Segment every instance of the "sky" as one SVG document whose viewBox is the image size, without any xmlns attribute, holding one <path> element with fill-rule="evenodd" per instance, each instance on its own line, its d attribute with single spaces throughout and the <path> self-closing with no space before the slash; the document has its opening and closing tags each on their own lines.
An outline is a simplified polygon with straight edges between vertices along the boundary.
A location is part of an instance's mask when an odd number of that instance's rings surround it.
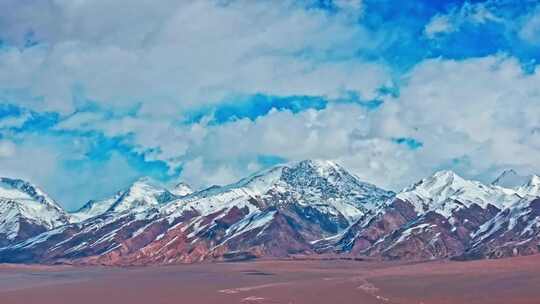
<svg viewBox="0 0 540 304">
<path fill-rule="evenodd" d="M 79 207 L 88 200 L 106 197 L 144 175 L 168 185 L 181 180 L 198 188 L 218 184 L 226 184 L 257 171 L 281 163 L 311 158 L 337 161 L 364 180 L 395 191 L 439 170 L 450 169 L 465 177 L 490 182 L 503 170 L 511 167 L 523 174 L 540 173 L 540 2 L 520 0 L 455 1 L 325 0 L 200 0 L 196 1 L 104 0 L 4 0 L 0 2 L 0 175 L 27 179 L 39 185 L 70 211 Z"/>
</svg>

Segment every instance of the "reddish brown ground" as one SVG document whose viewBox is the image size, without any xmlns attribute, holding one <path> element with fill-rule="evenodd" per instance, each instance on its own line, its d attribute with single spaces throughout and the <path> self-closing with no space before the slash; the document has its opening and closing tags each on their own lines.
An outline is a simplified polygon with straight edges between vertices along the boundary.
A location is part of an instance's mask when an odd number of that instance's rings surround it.
<svg viewBox="0 0 540 304">
<path fill-rule="evenodd" d="M 486 261 L 462 262 L 436 262 L 412 264 L 347 261 L 267 261 L 136 268 L 99 268 L 9 266 L 0 266 L 0 304 L 67 303 L 87 304 L 126 303 L 132 304 L 153 303 L 157 304 L 210 303 L 307 303 L 311 304 L 370 303 L 438 304 L 513 303 L 540 303 L 540 255 L 535 256 Z"/>
</svg>

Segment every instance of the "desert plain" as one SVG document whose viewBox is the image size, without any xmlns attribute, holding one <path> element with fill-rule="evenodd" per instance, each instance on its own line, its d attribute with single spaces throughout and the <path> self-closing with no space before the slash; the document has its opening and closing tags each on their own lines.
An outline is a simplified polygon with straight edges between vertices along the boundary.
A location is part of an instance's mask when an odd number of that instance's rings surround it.
<svg viewBox="0 0 540 304">
<path fill-rule="evenodd" d="M 112 267 L 50 266 L 0 264 L 0 304 L 60 304 L 64 303 L 85 304 L 125 303 L 130 304 L 179 304 L 188 303 L 205 304 L 250 303 L 319 304 L 362 303 L 439 304 L 526 304 L 540 304 L 540 255 L 496 260 L 487 260 L 460 262 L 454 261 L 437 261 L 417 263 L 385 262 L 333 259 L 303 260 L 269 260 L 165 266 L 130 267 L 126 268 Z"/>
</svg>

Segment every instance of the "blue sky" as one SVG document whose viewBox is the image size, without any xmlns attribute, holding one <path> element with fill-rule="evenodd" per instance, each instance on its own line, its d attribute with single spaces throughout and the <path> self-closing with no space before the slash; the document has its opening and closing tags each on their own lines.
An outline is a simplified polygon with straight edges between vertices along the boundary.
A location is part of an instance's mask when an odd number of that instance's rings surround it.
<svg viewBox="0 0 540 304">
<path fill-rule="evenodd" d="M 144 175 L 168 185 L 181 180 L 198 187 L 231 182 L 256 171 L 279 163 L 308 158 L 334 159 L 367 181 L 396 190 L 440 169 L 451 169 L 467 177 L 488 181 L 510 166 L 525 174 L 540 171 L 540 77 L 537 66 L 540 55 L 540 6 L 537 1 L 471 1 L 307 0 L 249 1 L 245 0 L 161 1 L 25 1 L 9 0 L 0 2 L 0 174 L 28 179 L 40 185 L 68 209 L 75 209 L 89 199 L 106 197 Z"/>
</svg>

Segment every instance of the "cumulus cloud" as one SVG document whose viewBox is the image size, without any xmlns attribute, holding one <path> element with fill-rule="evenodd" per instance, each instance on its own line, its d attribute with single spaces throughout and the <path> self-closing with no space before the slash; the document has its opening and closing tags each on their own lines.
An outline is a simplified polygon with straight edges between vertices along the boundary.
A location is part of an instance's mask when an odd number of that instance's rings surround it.
<svg viewBox="0 0 540 304">
<path fill-rule="evenodd" d="M 93 143 L 88 139 L 74 137 L 70 138 L 62 138 L 39 135 L 15 135 L 16 142 L 5 140 L 0 141 L 0 176 L 5 176 L 24 179 L 33 182 L 48 192 L 65 207 L 71 210 L 78 208 L 88 200 L 103 198 L 123 188 L 141 174 L 126 158 L 115 152 L 101 160 L 90 162 L 85 161 L 87 153 Z"/>
<path fill-rule="evenodd" d="M 297 114 L 287 111 L 275 111 L 254 121 L 242 120 L 210 128 L 206 137 L 197 145 L 190 146 L 189 154 L 197 157 L 187 160 L 182 173 L 187 180 L 194 182 L 210 180 L 214 183 L 224 183 L 243 176 L 252 171 L 258 155 L 274 155 L 289 160 L 298 160 L 309 158 L 334 160 L 348 166 L 362 177 L 368 180 L 389 185 L 387 178 L 401 169 L 394 167 L 398 161 L 404 162 L 411 151 L 407 148 L 392 142 L 391 138 L 374 137 L 374 132 L 367 110 L 357 105 L 333 105 L 323 110 L 308 110 Z M 210 147 L 220 147 L 215 149 Z"/>
<path fill-rule="evenodd" d="M 419 140 L 425 144 L 415 155 L 418 161 L 415 165 L 426 171 L 430 168 L 454 165 L 469 176 L 478 176 L 507 167 L 519 168 L 525 171 L 540 171 L 540 162 L 537 161 L 538 147 L 534 144 L 539 122 L 537 118 L 540 113 L 540 92 L 535 84 L 540 80 L 540 76 L 537 69 L 532 73 L 525 73 L 516 58 L 501 55 L 457 61 L 437 59 L 428 60 L 416 66 L 407 77 L 407 86 L 403 87 L 399 98 L 394 102 L 386 104 L 379 114 L 382 134 L 391 134 L 397 131 L 402 134 Z"/>
<path fill-rule="evenodd" d="M 79 114 L 55 126 L 62 130 L 98 130 L 109 136 L 124 136 L 133 132 L 137 134 L 128 139 L 149 159 L 159 159 L 167 161 L 172 168 L 182 166 L 182 178 L 196 186 L 230 183 L 262 167 L 257 160 L 262 155 L 269 155 L 288 160 L 299 160 L 307 158 L 332 159 L 348 165 L 365 179 L 387 185 L 390 177 L 403 170 L 397 167 L 398 162 L 407 163 L 414 152 L 407 147 L 396 143 L 393 139 L 398 133 L 381 134 L 373 129 L 373 125 L 378 126 L 373 120 L 369 109 L 358 104 L 347 104 L 335 103 L 322 110 L 311 109 L 295 113 L 288 110 L 279 111 L 274 110 L 266 115 L 253 120 L 247 118 L 214 125 L 208 123 L 209 119 L 204 119 L 197 123 L 181 125 L 137 117 L 95 120 L 95 115 Z M 73 120 L 77 121 L 76 128 L 70 129 Z"/>
<path fill-rule="evenodd" d="M 432 58 L 410 63 L 409 70 L 389 66 L 384 60 L 364 55 L 382 53 L 380 33 L 398 35 L 387 29 L 376 30 L 362 24 L 363 18 L 370 15 L 370 5 L 361 1 L 332 1 L 328 11 L 316 7 L 312 1 L 168 1 L 156 5 L 154 1 L 3 1 L 0 7 L 0 102 L 8 101 L 24 109 L 21 115 L 0 117 L 0 174 L 25 177 L 42 185 L 70 207 L 113 192 L 148 171 L 133 164 L 128 157 L 139 157 L 145 164 L 158 162 L 168 178 L 180 178 L 199 187 L 232 182 L 272 163 L 310 158 L 330 159 L 345 165 L 364 180 L 397 190 L 438 169 L 454 169 L 466 176 L 488 180 L 501 169 L 511 167 L 527 173 L 540 171 L 538 156 L 540 144 L 538 68 L 522 71 L 522 62 L 511 54 L 498 54 L 477 58 Z M 463 26 L 507 22 L 489 2 L 469 3 L 430 16 L 423 35 L 430 39 L 451 33 L 459 33 Z M 208 110 L 254 94 L 289 98 L 315 97 L 325 102 L 321 106 L 289 110 L 285 107 L 261 113 L 217 121 Z M 534 44 L 534 14 L 522 20 L 521 38 Z M 37 113 L 51 113 L 56 118 L 44 126 L 38 120 L 29 132 L 22 127 Z M 403 41 L 403 45 L 417 47 L 412 41 Z M 98 158 L 91 153 L 99 149 Z"/>
<path fill-rule="evenodd" d="M 204 120 L 194 124 L 182 125 L 140 117 L 93 121 L 87 128 L 100 130 L 109 136 L 126 135 L 133 131 L 137 134 L 132 139 L 142 152 L 146 149 L 153 150 L 147 157 L 160 159 L 183 167 L 182 175 L 188 181 L 198 185 L 228 183 L 245 175 L 255 169 L 258 155 L 272 155 L 291 160 L 310 158 L 334 159 L 350 167 L 366 180 L 397 189 L 439 168 L 451 167 L 466 175 L 487 178 L 502 168 L 513 167 L 528 171 L 540 169 L 535 156 L 538 152 L 538 137 L 540 108 L 537 101 L 540 93 L 535 84 L 540 80 L 537 72 L 525 73 L 516 59 L 501 54 L 487 57 L 462 60 L 431 59 L 418 65 L 403 78 L 403 86 L 398 97 L 386 97 L 384 105 L 374 110 L 352 103 L 348 104 L 332 103 L 323 110 L 311 109 L 297 113 L 275 110 L 254 120 L 248 119 L 235 120 L 224 124 L 210 125 Z M 395 138 L 410 138 L 423 144 L 418 150 L 395 142 Z M 68 127 L 68 120 L 57 127 Z M 87 124 L 79 122 L 77 128 Z"/>
<path fill-rule="evenodd" d="M 354 54 L 360 49 L 372 49 L 378 46 L 369 31 L 359 26 L 351 26 L 345 12 L 359 8 L 361 2 L 347 1 L 339 5 L 352 7 L 332 15 L 317 9 L 309 9 L 294 1 L 209 1 L 171 2 L 169 6 L 146 1 L 51 1 L 41 3 L 36 7 L 28 2 L 11 2 L 3 17 L 0 35 L 16 47 L 9 47 L 0 54 L 0 80 L 3 89 L 27 88 L 36 96 L 44 97 L 36 104 L 27 102 L 26 106 L 69 114 L 80 106 L 73 97 L 76 88 L 81 88 L 86 97 L 108 108 L 128 108 L 140 103 L 143 111 L 157 115 L 176 115 L 187 108 L 220 101 L 231 94 L 312 95 L 335 97 L 352 90 L 368 98 L 374 97 L 375 90 L 390 79 L 385 68 L 377 64 L 354 60 Z M 35 40 L 37 45 L 26 49 L 21 46 L 28 39 Z"/>
<path fill-rule="evenodd" d="M 489 180 L 501 170 L 510 167 L 526 172 L 540 172 L 540 163 L 537 159 L 540 124 L 537 118 L 540 114 L 540 92 L 535 85 L 540 79 L 538 72 L 525 73 L 517 59 L 502 55 L 456 61 L 454 60 L 432 59 L 419 64 L 403 79 L 407 83 L 396 98 L 388 98 L 380 109 L 369 111 L 357 105 L 333 105 L 323 111 L 311 110 L 296 114 L 288 112 L 273 112 L 254 121 L 244 120 L 217 127 L 209 130 L 204 140 L 190 148 L 197 166 L 187 168 L 184 175 L 195 180 L 200 179 L 197 175 L 212 176 L 215 171 L 226 177 L 238 177 L 247 172 L 245 166 L 234 171 L 231 160 L 240 158 L 253 159 L 255 155 L 266 153 L 293 160 L 307 157 L 333 159 L 345 164 L 366 180 L 397 189 L 438 169 L 452 168 L 467 176 Z M 412 138 L 422 143 L 422 148 L 414 150 L 391 140 L 399 137 Z M 214 166 L 200 166 L 203 159 Z"/>
</svg>

